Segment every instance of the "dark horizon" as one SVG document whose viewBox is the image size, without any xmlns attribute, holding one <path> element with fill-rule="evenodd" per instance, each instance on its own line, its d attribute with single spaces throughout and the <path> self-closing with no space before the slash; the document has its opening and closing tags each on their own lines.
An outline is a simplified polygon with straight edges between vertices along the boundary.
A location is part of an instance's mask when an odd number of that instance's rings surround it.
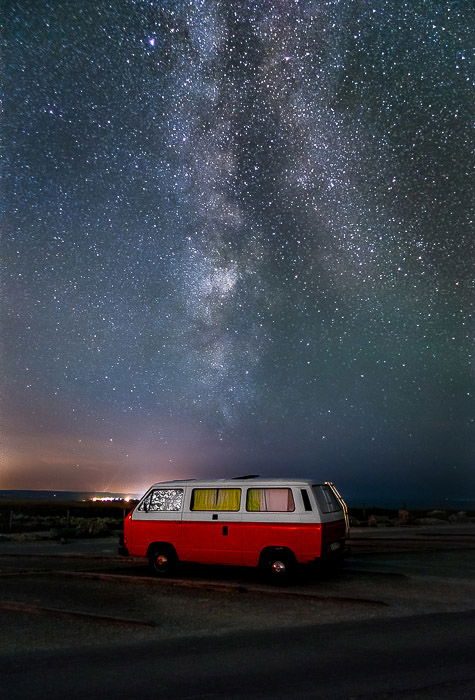
<svg viewBox="0 0 475 700">
<path fill-rule="evenodd" d="M 473 211 L 470 38 L 470 2 L 400 1 L 246 0 L 139 0 L 47 3 L 13 0 L 6 7 L 4 36 L 5 113 L 2 125 L 5 145 L 3 250 L 5 261 L 1 307 L 2 488 L 61 488 L 67 490 L 140 491 L 159 479 L 251 473 L 332 480 L 341 491 L 377 498 L 471 498 L 475 492 L 470 311 L 472 307 Z"/>
<path fill-rule="evenodd" d="M 432 510 L 463 511 L 471 513 L 475 512 L 475 498 L 468 499 L 458 498 L 432 499 L 422 495 L 416 498 L 395 497 L 391 498 L 386 496 L 380 497 L 374 494 L 366 496 L 342 493 L 347 505 L 350 509 L 357 509 L 420 510 L 428 511 Z M 60 504 L 72 501 L 90 500 L 94 497 L 119 499 L 137 501 L 143 496 L 147 489 L 140 492 L 113 492 L 87 491 L 68 491 L 41 489 L 35 490 L 13 489 L 9 490 L 0 490 L 0 501 L 26 502 L 30 501 L 47 502 Z"/>
</svg>

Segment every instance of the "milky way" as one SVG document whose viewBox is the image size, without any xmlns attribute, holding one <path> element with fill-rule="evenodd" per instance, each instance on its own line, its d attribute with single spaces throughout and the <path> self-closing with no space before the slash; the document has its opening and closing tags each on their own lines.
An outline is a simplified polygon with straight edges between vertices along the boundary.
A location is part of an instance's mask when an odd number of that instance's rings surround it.
<svg viewBox="0 0 475 700">
<path fill-rule="evenodd" d="M 473 100 L 469 39 L 474 19 L 470 2 L 370 0 L 225 0 L 9 1 L 3 39 L 6 97 L 3 131 L 5 150 L 4 184 L 3 365 L 3 488 L 136 489 L 161 478 L 255 473 L 333 478 L 342 489 L 361 497 L 474 497 L 470 354 L 473 329 L 470 325 L 473 202 L 470 122 Z"/>
</svg>

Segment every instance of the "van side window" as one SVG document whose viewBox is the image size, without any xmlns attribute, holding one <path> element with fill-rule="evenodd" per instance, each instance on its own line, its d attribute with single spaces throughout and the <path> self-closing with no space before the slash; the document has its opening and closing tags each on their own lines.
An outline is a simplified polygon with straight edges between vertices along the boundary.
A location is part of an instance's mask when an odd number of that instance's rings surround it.
<svg viewBox="0 0 475 700">
<path fill-rule="evenodd" d="M 250 488 L 247 492 L 246 510 L 252 512 L 260 512 L 264 511 L 271 512 L 289 512 L 295 510 L 294 500 L 291 489 L 285 488 Z"/>
<path fill-rule="evenodd" d="M 241 489 L 225 489 L 207 488 L 205 489 L 193 489 L 190 508 L 193 511 L 239 511 L 240 507 L 241 493 Z"/>
<path fill-rule="evenodd" d="M 181 511 L 182 508 L 184 489 L 153 489 L 139 505 L 138 510 L 148 512 Z"/>
<path fill-rule="evenodd" d="M 301 489 L 301 493 L 305 511 L 311 511 L 312 509 L 308 493 L 306 489 Z"/>
<path fill-rule="evenodd" d="M 319 507 L 322 513 L 329 513 L 341 511 L 342 507 L 335 495 L 329 486 L 325 484 L 313 485 L 313 490 Z"/>
</svg>

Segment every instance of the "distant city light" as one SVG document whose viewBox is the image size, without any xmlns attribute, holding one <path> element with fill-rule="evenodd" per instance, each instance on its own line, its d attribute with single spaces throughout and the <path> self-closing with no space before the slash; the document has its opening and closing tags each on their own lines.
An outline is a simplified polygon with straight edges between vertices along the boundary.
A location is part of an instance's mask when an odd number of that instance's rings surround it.
<svg viewBox="0 0 475 700">
<path fill-rule="evenodd" d="M 121 497 L 123 496 L 115 497 L 105 497 L 95 496 L 90 499 L 89 500 L 93 502 L 129 502 L 135 498 L 133 496 L 129 496 Z"/>
</svg>

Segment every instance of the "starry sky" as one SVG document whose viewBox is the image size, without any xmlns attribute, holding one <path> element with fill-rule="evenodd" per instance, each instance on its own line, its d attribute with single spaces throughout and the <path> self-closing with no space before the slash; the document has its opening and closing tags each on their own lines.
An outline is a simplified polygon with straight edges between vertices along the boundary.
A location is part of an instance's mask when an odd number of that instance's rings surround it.
<svg viewBox="0 0 475 700">
<path fill-rule="evenodd" d="M 4 0 L 3 54 L 5 106 L 1 127 L 4 146 L 2 252 L 2 488 L 141 491 L 150 483 L 167 478 L 226 477 L 249 473 L 331 479 L 350 500 L 475 498 L 470 311 L 473 298 L 473 162 L 472 158 L 473 66 L 469 52 L 475 17 L 469 0 Z"/>
</svg>

